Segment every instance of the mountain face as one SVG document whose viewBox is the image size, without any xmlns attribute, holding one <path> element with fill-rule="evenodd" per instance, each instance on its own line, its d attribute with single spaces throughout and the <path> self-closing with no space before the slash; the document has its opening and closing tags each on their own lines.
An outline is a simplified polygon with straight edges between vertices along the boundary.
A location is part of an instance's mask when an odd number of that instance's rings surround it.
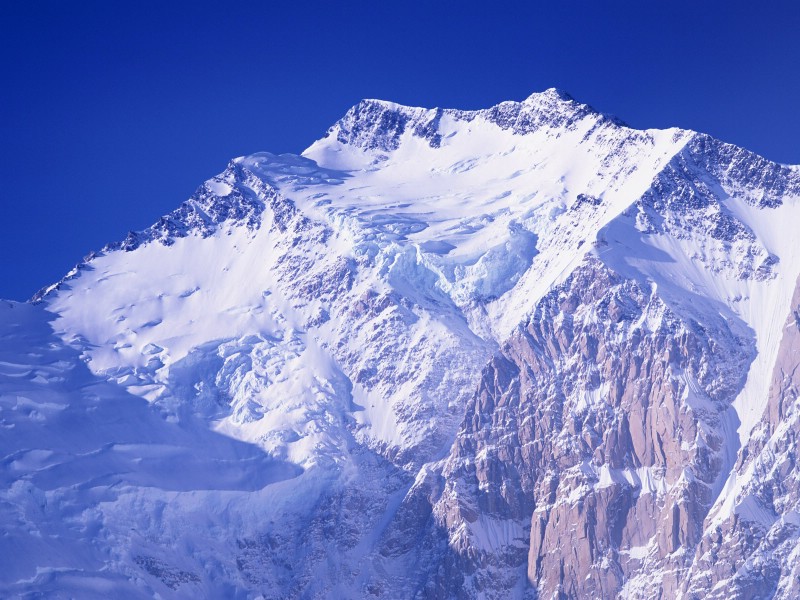
<svg viewBox="0 0 800 600">
<path fill-rule="evenodd" d="M 553 89 L 527 98 L 478 111 L 413 108 L 371 99 L 360 102 L 300 156 L 262 153 L 235 159 L 178 208 L 150 227 L 89 256 L 60 282 L 39 292 L 32 303 L 0 303 L 0 524 L 0 596 L 175 598 L 796 598 L 800 593 L 800 409 L 800 243 L 800 170 L 684 129 L 636 131 Z"/>
</svg>

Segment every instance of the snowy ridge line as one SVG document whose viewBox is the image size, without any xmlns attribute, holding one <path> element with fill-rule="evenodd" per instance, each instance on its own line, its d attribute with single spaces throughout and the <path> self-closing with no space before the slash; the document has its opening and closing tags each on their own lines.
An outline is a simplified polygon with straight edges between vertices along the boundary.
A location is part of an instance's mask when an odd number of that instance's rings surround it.
<svg viewBox="0 0 800 600">
<path fill-rule="evenodd" d="M 107 244 L 99 251 L 92 251 L 78 263 L 59 281 L 43 288 L 33 295 L 30 302 L 39 303 L 49 294 L 60 289 L 64 283 L 79 276 L 80 272 L 88 268 L 95 258 L 119 250 L 130 252 L 144 244 L 156 241 L 166 246 L 171 245 L 178 239 L 195 233 L 208 238 L 224 223 L 241 224 L 253 230 L 260 226 L 260 216 L 267 204 L 276 207 L 279 202 L 286 202 L 287 219 L 294 207 L 284 199 L 279 201 L 275 192 L 264 182 L 245 170 L 238 160 L 230 161 L 225 171 L 207 181 L 196 190 L 192 196 L 173 211 L 159 218 L 155 223 L 141 231 L 130 231 L 124 240 Z"/>
<path fill-rule="evenodd" d="M 550 88 L 543 92 L 534 93 L 522 102 L 506 101 L 488 109 L 470 110 L 413 107 L 379 99 L 365 99 L 353 106 L 343 118 L 331 127 L 323 139 L 334 137 L 340 142 L 368 149 L 393 147 L 408 125 L 414 135 L 428 140 L 434 148 L 441 143 L 441 117 L 446 114 L 455 120 L 470 122 L 478 117 L 519 135 L 535 132 L 537 125 L 564 126 L 573 127 L 580 119 L 589 116 L 598 118 L 598 125 L 607 124 L 635 131 L 616 116 L 600 112 L 587 104 L 580 103 L 562 89 Z M 242 197 L 236 197 L 234 203 L 222 200 L 232 191 L 226 180 L 242 166 L 245 156 L 231 161 L 224 172 L 209 180 L 178 208 L 142 231 L 130 231 L 124 240 L 107 244 L 99 251 L 90 252 L 58 282 L 44 287 L 32 296 L 31 301 L 38 302 L 64 282 L 74 277 L 98 254 L 119 249 L 130 250 L 156 239 L 164 244 L 197 230 L 208 236 L 222 221 L 249 219 L 249 226 L 256 226 L 256 217 L 260 212 L 258 203 L 251 205 Z M 717 140 L 711 136 L 686 130 L 687 135 L 695 134 L 704 143 L 715 147 L 714 153 L 744 154 L 772 171 L 762 175 L 762 180 L 772 179 L 781 182 L 795 180 L 800 166 L 774 163 L 745 149 Z M 367 132 L 361 132 L 364 122 L 375 116 L 373 107 L 379 107 L 378 126 Z M 763 201 L 772 202 L 788 189 L 778 184 Z M 705 166 L 714 166 L 715 162 L 708 160 Z M 798 193 L 796 184 L 789 192 Z M 399 116 L 386 116 L 386 110 Z M 315 144 L 305 152 L 313 151 Z"/>
<path fill-rule="evenodd" d="M 343 118 L 331 127 L 326 135 L 342 143 L 368 150 L 392 151 L 397 149 L 401 137 L 408 129 L 417 137 L 424 139 L 434 148 L 441 146 L 443 136 L 439 129 L 442 118 L 446 117 L 457 121 L 470 122 L 479 118 L 520 135 L 531 133 L 544 126 L 570 128 L 588 115 L 597 119 L 598 125 L 609 123 L 622 127 L 626 124 L 612 115 L 601 113 L 589 105 L 578 102 L 567 93 L 554 87 L 541 92 L 533 94 L 521 102 L 507 101 L 487 109 L 469 110 L 442 108 L 429 109 L 409 106 L 379 99 L 364 99 L 349 110 Z"/>
</svg>

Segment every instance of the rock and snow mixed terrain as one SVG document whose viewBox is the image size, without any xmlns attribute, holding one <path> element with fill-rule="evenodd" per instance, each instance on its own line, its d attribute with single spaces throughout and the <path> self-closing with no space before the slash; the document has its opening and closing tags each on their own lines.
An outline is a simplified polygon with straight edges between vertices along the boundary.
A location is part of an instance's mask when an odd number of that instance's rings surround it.
<svg viewBox="0 0 800 600">
<path fill-rule="evenodd" d="M 0 595 L 64 597 L 399 598 L 795 598 L 800 592 L 800 473 L 796 464 L 800 346 L 800 243 L 800 172 L 691 130 L 634 130 L 552 89 L 524 100 L 475 111 L 412 108 L 375 100 L 361 101 L 301 156 L 260 153 L 238 159 L 154 225 L 94 254 L 28 304 L 0 303 L 0 523 Z"/>
</svg>

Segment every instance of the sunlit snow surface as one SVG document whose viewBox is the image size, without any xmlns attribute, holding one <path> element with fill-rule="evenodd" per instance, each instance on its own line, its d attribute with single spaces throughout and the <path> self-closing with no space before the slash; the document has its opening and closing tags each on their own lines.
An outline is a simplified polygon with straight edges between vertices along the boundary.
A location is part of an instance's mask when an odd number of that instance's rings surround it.
<svg viewBox="0 0 800 600">
<path fill-rule="evenodd" d="M 364 101 L 300 156 L 260 153 L 234 160 L 228 171 L 206 182 L 181 213 L 186 220 L 144 233 L 136 244 L 99 253 L 48 294 L 40 306 L 4 305 L 1 372 L 4 463 L 3 522 L 12 524 L 3 540 L 3 555 L 15 555 L 3 570 L 0 590 L 67 589 L 139 593 L 242 594 L 253 586 L 222 555 L 265 523 L 290 521 L 286 514 L 308 514 L 330 486 L 355 483 L 375 499 L 374 519 L 384 524 L 424 464 L 445 457 L 484 363 L 541 299 L 591 253 L 624 276 L 651 281 L 675 311 L 700 320 L 725 318 L 734 332 L 754 339 L 758 352 L 730 420 L 729 462 L 762 414 L 772 364 L 800 266 L 793 228 L 800 214 L 796 198 L 786 196 L 780 206 L 763 208 L 742 189 L 715 188 L 709 192 L 754 235 L 744 241 L 710 243 L 706 230 L 675 225 L 643 225 L 643 203 L 659 175 L 690 155 L 698 134 L 681 130 L 634 131 L 551 90 L 523 101 L 475 112 L 416 109 L 379 101 Z M 779 259 L 763 277 L 742 277 L 738 252 L 762 262 L 770 255 Z M 369 533 L 340 560 L 356 564 L 372 551 Z M 227 205 L 232 216 L 215 217 L 213 207 Z M 176 546 L 168 557 L 159 543 Z"/>
<path fill-rule="evenodd" d="M 266 210 L 259 229 L 225 224 L 207 238 L 189 235 L 168 246 L 150 242 L 131 252 L 111 252 L 99 257 L 47 305 L 60 316 L 55 327 L 66 339 L 84 339 L 94 372 L 112 373 L 135 392 L 155 400 L 172 378 L 173 366 L 204 345 L 245 338 L 255 334 L 282 375 L 259 400 L 259 424 L 243 424 L 239 434 L 222 424 L 230 434 L 256 440 L 275 431 L 276 421 L 286 422 L 286 402 L 304 404 L 312 387 L 326 388 L 343 357 L 332 358 L 329 350 L 344 341 L 355 349 L 369 344 L 359 323 L 351 323 L 346 307 L 365 293 L 392 294 L 413 307 L 403 328 L 411 340 L 432 346 L 431 354 L 375 395 L 359 384 L 357 373 L 347 372 L 359 409 L 355 417 L 377 445 L 412 446 L 432 432 L 406 429 L 398 420 L 399 405 L 426 400 L 439 392 L 419 380 L 428 368 L 470 368 L 461 378 L 469 393 L 488 354 L 503 341 L 553 284 L 563 279 L 591 248 L 599 229 L 645 192 L 655 176 L 692 135 L 680 130 L 640 132 L 621 127 L 548 92 L 523 102 L 523 109 L 537 115 L 556 110 L 574 111 L 578 117 L 570 127 L 544 125 L 523 135 L 502 129 L 479 114 L 441 117 L 439 148 L 406 129 L 389 152 L 339 142 L 336 131 L 310 147 L 302 156 L 257 154 L 234 161 L 292 202 L 301 214 L 322 227 L 298 243 L 310 270 L 330 271 L 335 258 L 354 261 L 355 293 L 338 295 L 325 304 L 315 298 L 329 292 L 317 284 L 301 299 L 280 271 L 289 251 Z M 205 184 L 209 193 L 228 195 L 236 182 L 217 179 Z M 462 402 L 457 400 L 441 440 L 449 446 Z M 408 111 L 423 119 L 426 111 L 368 100 L 383 111 Z M 292 443 L 292 459 L 301 463 L 313 449 Z M 329 314 L 332 320 L 307 328 L 315 310 Z M 440 365 L 424 364 L 450 352 L 452 344 L 457 356 Z M 452 397 L 432 400 L 436 410 L 454 401 L 452 389 L 441 389 Z M 335 413 L 347 412 L 349 399 L 337 395 Z M 313 237 L 330 230 L 323 244 Z"/>
</svg>

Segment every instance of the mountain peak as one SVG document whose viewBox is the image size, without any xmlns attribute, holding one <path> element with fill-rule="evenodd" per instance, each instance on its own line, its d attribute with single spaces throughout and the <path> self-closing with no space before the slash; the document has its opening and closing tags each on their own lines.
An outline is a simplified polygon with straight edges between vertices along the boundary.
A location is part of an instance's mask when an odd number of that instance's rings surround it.
<svg viewBox="0 0 800 600">
<path fill-rule="evenodd" d="M 238 158 L 155 225 L 93 255 L 40 297 L 39 306 L 0 305 L 0 455 L 4 456 L 0 548 L 4 596 L 74 595 L 216 597 L 339 597 L 412 598 L 422 589 L 433 599 L 612 596 L 646 598 L 657 585 L 661 595 L 683 598 L 749 592 L 794 599 L 800 487 L 796 460 L 800 257 L 795 225 L 800 219 L 800 177 L 797 171 L 691 131 L 628 129 L 553 87 L 527 98 L 473 111 L 408 107 L 381 100 L 362 100 L 301 156 L 260 153 Z"/>
<path fill-rule="evenodd" d="M 541 92 L 534 93 L 521 102 L 515 101 L 505 101 L 486 109 L 470 110 L 413 107 L 378 99 L 364 99 L 348 110 L 344 117 L 331 127 L 323 140 L 317 143 L 339 144 L 381 154 L 395 151 L 408 131 L 412 136 L 427 140 L 430 146 L 436 148 L 443 142 L 442 117 L 464 128 L 476 121 L 488 122 L 503 130 L 511 130 L 514 134 L 525 135 L 544 128 L 555 130 L 574 127 L 577 122 L 589 118 L 608 124 L 622 125 L 617 119 L 600 113 L 588 105 L 577 102 L 565 91 L 555 88 L 550 88 Z"/>
<path fill-rule="evenodd" d="M 541 92 L 534 92 L 528 96 L 524 102 L 543 98 L 558 100 L 566 102 L 575 101 L 575 99 L 567 92 L 561 89 L 555 87 L 551 87 Z"/>
</svg>

